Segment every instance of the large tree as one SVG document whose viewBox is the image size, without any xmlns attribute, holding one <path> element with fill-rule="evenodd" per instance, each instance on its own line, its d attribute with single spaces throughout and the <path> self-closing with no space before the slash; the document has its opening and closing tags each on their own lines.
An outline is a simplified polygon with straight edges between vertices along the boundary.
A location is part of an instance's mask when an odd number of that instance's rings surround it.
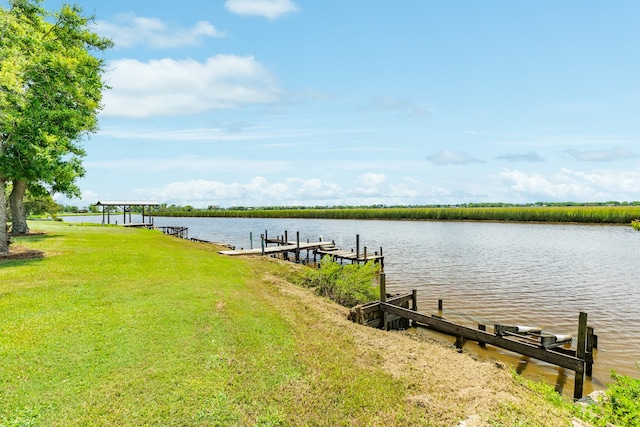
<svg viewBox="0 0 640 427">
<path fill-rule="evenodd" d="M 94 51 L 101 51 L 111 46 L 111 42 L 92 32 L 89 27 L 92 18 L 85 17 L 77 6 L 65 5 L 52 15 L 40 7 L 40 0 L 10 0 L 11 8 L 3 11 L 3 30 L 0 43 L 0 76 L 6 72 L 10 74 L 1 78 L 17 85 L 10 88 L 7 84 L 5 100 L 0 100 L 0 108 L 7 108 L 6 114 L 0 115 L 0 127 L 2 135 L 0 154 L 0 181 L 14 183 L 9 198 L 12 215 L 12 229 L 14 234 L 23 234 L 28 232 L 23 201 L 27 188 L 43 188 L 71 196 L 79 196 L 79 189 L 75 184 L 76 179 L 84 175 L 81 160 L 85 153 L 80 144 L 83 138 L 97 129 L 97 117 L 105 84 L 102 79 L 104 61 L 93 55 Z"/>
</svg>

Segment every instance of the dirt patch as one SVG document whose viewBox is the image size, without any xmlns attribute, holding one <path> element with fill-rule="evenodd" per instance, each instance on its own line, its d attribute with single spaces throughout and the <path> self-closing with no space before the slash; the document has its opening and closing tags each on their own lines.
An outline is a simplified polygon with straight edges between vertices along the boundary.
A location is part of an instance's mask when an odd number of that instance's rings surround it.
<svg viewBox="0 0 640 427">
<path fill-rule="evenodd" d="M 384 371 L 406 384 L 404 403 L 422 408 L 434 419 L 440 420 L 441 425 L 456 425 L 460 419 L 480 414 L 479 418 L 473 425 L 481 426 L 492 425 L 486 418 L 503 406 L 519 408 L 533 396 L 525 386 L 515 382 L 510 371 L 495 363 L 477 361 L 465 353 L 460 353 L 451 345 L 424 338 L 412 331 L 388 332 L 355 324 L 347 320 L 349 310 L 313 295 L 312 291 L 293 285 L 283 278 L 268 273 L 262 278 L 288 297 L 312 311 L 322 319 L 319 323 L 331 330 L 338 330 L 353 337 L 357 352 L 364 356 L 363 360 L 371 360 L 372 354 Z M 539 425 L 557 425 L 562 423 L 560 414 L 544 414 L 550 418 L 541 421 Z"/>
<path fill-rule="evenodd" d="M 7 254 L 0 254 L 0 261 L 5 260 L 18 260 L 39 259 L 44 257 L 44 252 L 23 247 L 23 246 L 12 244 Z"/>
<path fill-rule="evenodd" d="M 48 234 L 45 232 L 30 232 L 27 234 L 10 235 L 12 236 L 10 237 L 27 237 L 38 236 L 42 236 Z"/>
</svg>

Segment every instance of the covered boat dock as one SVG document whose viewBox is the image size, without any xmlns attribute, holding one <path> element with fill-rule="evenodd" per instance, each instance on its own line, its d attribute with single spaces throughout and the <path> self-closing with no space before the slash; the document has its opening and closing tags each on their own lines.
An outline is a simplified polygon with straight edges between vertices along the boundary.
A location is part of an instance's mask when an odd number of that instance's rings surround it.
<svg viewBox="0 0 640 427">
<path fill-rule="evenodd" d="M 123 221 L 122 225 L 127 226 L 144 226 L 153 225 L 153 219 L 151 209 L 155 206 L 160 206 L 156 201 L 119 201 L 98 201 L 95 206 L 102 206 L 102 225 L 111 224 L 110 220 L 111 209 L 115 207 L 122 209 Z M 142 219 L 142 223 L 133 223 L 131 217 L 132 207 L 141 207 Z M 145 221 L 145 207 L 147 216 L 148 222 Z M 127 224 L 127 213 L 130 221 Z M 117 224 L 117 219 L 115 223 Z"/>
</svg>

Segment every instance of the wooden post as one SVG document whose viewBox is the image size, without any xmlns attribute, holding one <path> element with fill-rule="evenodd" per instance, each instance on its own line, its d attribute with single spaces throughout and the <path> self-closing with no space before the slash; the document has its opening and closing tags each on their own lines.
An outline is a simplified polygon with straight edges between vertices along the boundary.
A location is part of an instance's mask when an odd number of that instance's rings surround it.
<svg viewBox="0 0 640 427">
<path fill-rule="evenodd" d="M 364 250 L 364 261 L 366 264 L 367 260 L 367 248 L 365 245 Z"/>
<path fill-rule="evenodd" d="M 296 245 L 295 258 L 295 262 L 298 263 L 300 262 L 300 234 L 298 230 L 296 233 Z"/>
<path fill-rule="evenodd" d="M 386 302 L 386 274 L 381 272 L 380 277 L 380 302 Z"/>
<path fill-rule="evenodd" d="M 385 273 L 381 273 L 380 276 L 380 302 L 386 302 L 386 277 Z M 385 311 L 381 310 L 380 314 L 380 318 L 382 323 L 381 325 L 383 329 L 387 329 L 386 319 L 386 315 Z"/>
<path fill-rule="evenodd" d="M 265 234 L 261 235 L 261 254 L 264 255 L 265 253 Z"/>
<path fill-rule="evenodd" d="M 412 291 L 412 296 L 411 303 L 412 311 L 416 311 L 416 313 L 418 309 L 417 306 L 417 291 L 418 290 L 414 289 Z M 415 320 L 411 320 L 410 323 L 410 325 L 415 327 L 417 322 Z"/>
<path fill-rule="evenodd" d="M 356 236 L 356 259 L 359 259 L 360 249 L 360 237 L 358 233 Z"/>
<path fill-rule="evenodd" d="M 438 316 L 441 317 L 442 317 L 443 307 L 443 301 L 444 300 L 440 299 L 438 301 Z"/>
<path fill-rule="evenodd" d="M 594 337 L 594 331 L 593 327 L 587 327 L 586 346 L 586 354 L 587 358 L 585 372 L 586 376 L 590 377 L 592 376 L 593 360 L 593 351 L 595 342 Z"/>
<path fill-rule="evenodd" d="M 288 232 L 289 231 L 285 230 L 284 235 L 284 240 L 283 244 L 288 244 Z"/>
<path fill-rule="evenodd" d="M 486 331 L 486 325 L 482 324 L 478 324 L 478 329 L 481 331 Z M 480 347 L 486 347 L 486 343 L 479 341 L 478 343 Z"/>
<path fill-rule="evenodd" d="M 577 343 L 576 357 L 583 361 L 585 360 L 587 327 L 587 312 L 580 312 L 579 319 Z M 575 371 L 574 396 L 575 401 L 582 398 L 584 381 L 584 361 L 581 369 Z"/>
<path fill-rule="evenodd" d="M 253 249 L 253 239 L 252 232 L 250 232 L 250 249 Z"/>
<path fill-rule="evenodd" d="M 355 308 L 355 318 L 356 323 L 361 324 L 365 324 L 366 322 L 363 315 L 362 311 L 362 307 L 361 305 L 357 305 Z"/>
</svg>

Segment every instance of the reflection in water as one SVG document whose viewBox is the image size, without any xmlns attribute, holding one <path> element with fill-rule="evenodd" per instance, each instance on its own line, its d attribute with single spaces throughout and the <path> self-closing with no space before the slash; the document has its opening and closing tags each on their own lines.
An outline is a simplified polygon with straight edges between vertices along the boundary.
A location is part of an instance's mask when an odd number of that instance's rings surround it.
<svg viewBox="0 0 640 427">
<path fill-rule="evenodd" d="M 611 369 L 636 377 L 640 375 L 635 363 L 640 359 L 640 288 L 637 284 L 640 272 L 637 256 L 640 251 L 640 234 L 630 227 L 503 223 L 408 221 L 370 221 L 220 218 L 155 218 L 156 225 L 189 226 L 189 236 L 249 248 L 251 232 L 255 243 L 266 229 L 271 236 L 300 231 L 301 239 L 333 240 L 344 249 L 355 248 L 356 233 L 360 235 L 361 246 L 373 252 L 383 246 L 388 290 L 394 293 L 418 289 L 418 309 L 426 313 L 436 313 L 438 299 L 444 299 L 443 315 L 446 319 L 476 327 L 479 322 L 489 326 L 496 323 L 538 326 L 546 332 L 576 335 L 579 311 L 588 312 L 588 323 L 600 338 L 592 379 L 585 382 L 585 394 L 592 388 L 602 388 L 608 382 Z M 543 378 L 550 383 L 562 384 L 566 394 L 573 385 L 573 374 L 532 359 L 522 366 L 524 375 Z M 520 356 L 468 342 L 464 348 L 483 358 L 500 360 L 520 369 Z M 101 217 L 74 217 L 64 221 L 101 221 Z M 443 335 L 440 340 L 452 340 Z"/>
</svg>

